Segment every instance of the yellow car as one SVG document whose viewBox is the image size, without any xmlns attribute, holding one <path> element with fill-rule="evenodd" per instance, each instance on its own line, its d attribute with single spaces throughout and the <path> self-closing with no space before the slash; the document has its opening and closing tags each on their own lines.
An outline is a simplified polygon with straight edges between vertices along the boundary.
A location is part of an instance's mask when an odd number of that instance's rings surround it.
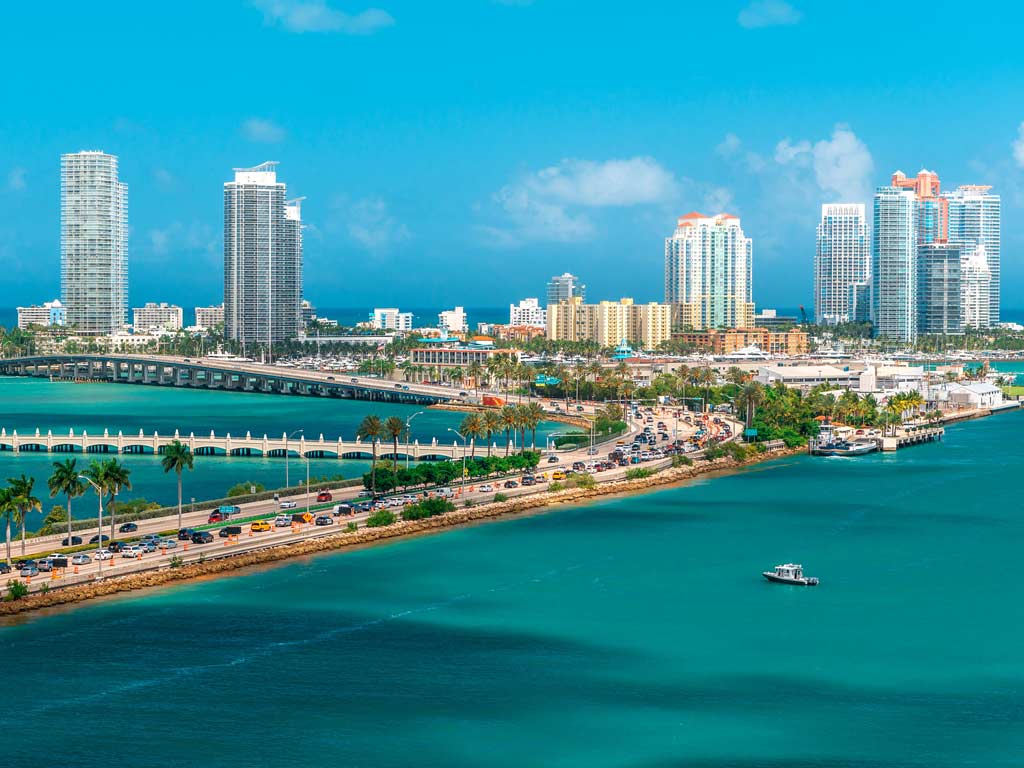
<svg viewBox="0 0 1024 768">
<path fill-rule="evenodd" d="M 268 522 L 264 520 L 259 520 L 261 521 L 256 521 L 251 524 L 250 529 L 253 532 L 265 532 L 271 530 L 271 526 Z"/>
<path fill-rule="evenodd" d="M 555 470 L 551 476 L 552 480 L 562 480 L 566 479 L 566 475 L 564 471 L 560 470 Z"/>
</svg>

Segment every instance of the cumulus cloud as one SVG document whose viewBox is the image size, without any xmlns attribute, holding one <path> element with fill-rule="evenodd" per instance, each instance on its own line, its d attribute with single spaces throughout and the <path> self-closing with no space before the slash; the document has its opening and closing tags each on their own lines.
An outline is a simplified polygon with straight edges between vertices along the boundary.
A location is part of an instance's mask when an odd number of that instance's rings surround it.
<svg viewBox="0 0 1024 768">
<path fill-rule="evenodd" d="M 242 125 L 242 135 L 251 142 L 266 143 L 277 143 L 283 140 L 286 134 L 283 128 L 272 121 L 267 119 L 253 117 L 244 121 Z"/>
<path fill-rule="evenodd" d="M 1011 145 L 1014 159 L 1019 167 L 1024 167 L 1024 122 L 1022 122 L 1018 129 L 1018 135 Z"/>
<path fill-rule="evenodd" d="M 411 234 L 406 224 L 392 214 L 389 204 L 382 197 L 374 196 L 353 200 L 345 196 L 338 196 L 330 203 L 331 212 L 329 229 L 335 230 L 342 228 L 348 236 L 368 251 L 383 252 L 411 238 Z"/>
<path fill-rule="evenodd" d="M 782 0 L 755 0 L 740 11 L 737 20 L 740 26 L 749 29 L 777 26 L 784 26 L 798 24 L 803 15 L 786 1 Z"/>
<path fill-rule="evenodd" d="M 291 32 L 299 33 L 312 32 L 334 32 L 351 35 L 367 35 L 395 24 L 395 19 L 386 11 L 375 8 L 370 8 L 355 14 L 350 14 L 332 7 L 324 0 L 254 0 L 255 6 L 263 11 L 265 24 L 279 25 Z"/>
<path fill-rule="evenodd" d="M 831 137 L 812 143 L 808 140 L 793 141 L 787 138 L 777 143 L 774 159 L 778 165 L 812 169 L 815 183 L 825 195 L 848 200 L 865 200 L 870 194 L 872 174 L 874 170 L 873 159 L 868 149 L 849 127 L 838 123 L 834 128 Z"/>
<path fill-rule="evenodd" d="M 8 173 L 7 182 L 8 189 L 15 191 L 23 191 L 26 187 L 26 169 L 19 167 L 14 168 Z"/>
</svg>

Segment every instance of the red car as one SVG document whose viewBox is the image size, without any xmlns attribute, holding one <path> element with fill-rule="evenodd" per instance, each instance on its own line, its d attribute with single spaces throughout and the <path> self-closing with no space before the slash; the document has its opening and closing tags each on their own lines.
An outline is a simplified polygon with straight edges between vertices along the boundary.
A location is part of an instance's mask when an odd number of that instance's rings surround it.
<svg viewBox="0 0 1024 768">
<path fill-rule="evenodd" d="M 208 519 L 208 523 L 215 523 L 220 522 L 226 519 L 224 515 L 218 511 L 214 511 L 209 515 Z"/>
<path fill-rule="evenodd" d="M 317 498 L 317 502 L 328 502 L 333 501 L 333 496 L 329 491 L 323 490 L 318 493 Z"/>
</svg>

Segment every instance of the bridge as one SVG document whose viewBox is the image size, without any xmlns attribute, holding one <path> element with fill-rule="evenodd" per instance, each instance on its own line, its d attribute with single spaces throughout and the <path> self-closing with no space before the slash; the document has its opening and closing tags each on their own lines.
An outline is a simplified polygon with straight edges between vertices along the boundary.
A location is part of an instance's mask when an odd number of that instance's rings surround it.
<svg viewBox="0 0 1024 768">
<path fill-rule="evenodd" d="M 283 394 L 365 400 L 423 406 L 449 402 L 469 402 L 472 398 L 448 387 L 391 381 L 355 375 L 283 368 L 244 361 L 117 354 L 54 354 L 15 358 L 0 359 L 0 375 L 40 377 L 73 381 L 96 381 L 232 391 Z"/>
<path fill-rule="evenodd" d="M 211 455 L 242 457 L 246 456 L 345 459 L 372 459 L 374 444 L 362 440 L 346 441 L 340 438 L 328 440 L 322 435 L 317 439 L 290 439 L 284 435 L 278 438 L 263 435 L 258 438 L 247 432 L 243 438 L 227 434 L 219 437 L 212 432 L 207 436 L 191 433 L 186 436 L 178 434 L 164 436 L 155 432 L 148 434 L 141 430 L 137 435 L 111 434 L 106 429 L 102 434 L 76 433 L 72 429 L 65 435 L 35 430 L 34 434 L 19 434 L 17 430 L 10 431 L 0 428 L 0 451 L 103 454 L 160 454 L 173 441 L 178 440 L 189 447 L 196 456 Z M 377 441 L 377 458 L 396 460 L 438 461 L 462 458 L 462 448 L 458 443 L 444 444 L 435 438 L 428 443 L 399 441 L 397 455 L 391 440 Z M 467 448 L 467 455 L 473 448 L 473 442 Z"/>
</svg>

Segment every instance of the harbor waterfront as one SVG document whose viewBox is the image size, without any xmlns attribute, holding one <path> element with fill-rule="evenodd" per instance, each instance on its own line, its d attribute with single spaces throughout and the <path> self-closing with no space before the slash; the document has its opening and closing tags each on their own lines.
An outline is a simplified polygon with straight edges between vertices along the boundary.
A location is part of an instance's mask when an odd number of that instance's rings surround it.
<svg viewBox="0 0 1024 768">
<path fill-rule="evenodd" d="M 262 762 L 293 765 L 456 766 L 667 766 L 671 765 L 916 766 L 1013 766 L 1024 748 L 1022 693 L 1024 612 L 1008 587 L 1024 577 L 1017 543 L 1024 532 L 1013 474 L 1024 458 L 1018 435 L 1024 415 L 1016 411 L 948 427 L 945 441 L 852 459 L 797 456 L 651 494 L 616 498 L 358 551 L 312 557 L 268 568 L 27 617 L 0 630 L 9 690 L 43 691 L 0 714 L 14 763 L 39 755 L 84 766 L 109 764 L 109 750 L 82 751 L 81 744 L 175 743 L 173 750 L 141 750 L 134 765 L 237 766 L 240 746 L 259 745 Z M 799 562 L 822 581 L 815 590 L 768 584 L 760 573 L 780 562 Z M 90 663 L 55 664 L 71 647 Z M 137 652 L 127 652 L 119 637 L 131 637 Z"/>
<path fill-rule="evenodd" d="M 276 436 L 301 430 L 313 438 L 353 439 L 360 420 L 367 414 L 397 415 L 404 419 L 422 411 L 411 423 L 412 439 L 427 443 L 434 437 L 452 442 L 448 428 L 456 429 L 465 414 L 397 404 L 257 394 L 94 383 L 79 384 L 32 379 L 0 377 L 0 428 L 30 435 L 37 429 L 67 435 L 69 429 L 94 435 L 123 431 L 126 435 L 157 431 L 162 435 L 217 432 L 244 436 L 247 430 Z M 185 498 L 201 500 L 222 497 L 231 486 L 248 480 L 270 488 L 284 486 L 285 464 L 284 458 L 196 456 L 194 470 L 184 475 Z M 111 458 L 108 454 L 12 452 L 0 450 L 0 478 L 25 474 L 34 478 L 46 510 L 64 499 L 46 499 L 46 482 L 54 462 L 74 457 L 84 467 L 93 459 Z M 166 505 L 176 502 L 176 481 L 160 467 L 160 456 L 129 454 L 118 457 L 131 469 L 133 489 L 121 496 L 126 499 L 143 497 Z M 369 470 L 369 460 L 309 459 L 311 477 L 357 477 Z M 305 460 L 292 456 L 290 460 L 290 478 L 293 484 L 305 479 Z M 79 500 L 74 509 L 76 519 L 95 514 L 95 507 L 87 498 Z M 566 425 L 544 422 L 537 430 L 538 443 L 554 431 L 566 431 Z M 28 529 L 39 526 L 43 515 L 35 511 L 28 516 Z M 382 444 L 381 453 L 390 451 L 390 446 Z M 496 439 L 503 445 L 504 435 Z"/>
</svg>

